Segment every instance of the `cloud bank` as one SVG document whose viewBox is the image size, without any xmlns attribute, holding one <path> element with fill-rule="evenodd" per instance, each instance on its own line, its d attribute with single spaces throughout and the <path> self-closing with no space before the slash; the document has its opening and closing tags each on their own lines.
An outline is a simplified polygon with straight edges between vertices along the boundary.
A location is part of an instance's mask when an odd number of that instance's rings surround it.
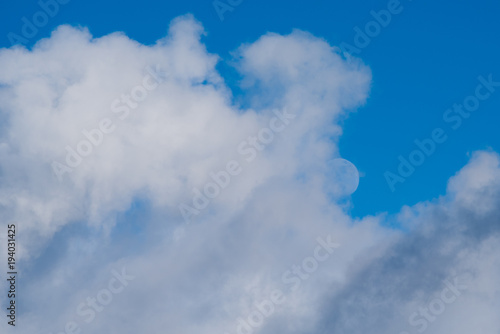
<svg viewBox="0 0 500 334">
<path fill-rule="evenodd" d="M 371 79 L 370 69 L 357 60 L 346 61 L 334 46 L 305 32 L 295 31 L 285 36 L 269 33 L 235 51 L 233 61 L 240 74 L 245 103 L 238 105 L 216 67 L 221 58 L 208 52 L 203 42 L 204 28 L 190 15 L 173 20 L 167 36 L 151 46 L 142 45 L 119 32 L 95 39 L 88 30 L 63 25 L 29 50 L 19 47 L 0 50 L 0 96 L 4 103 L 0 109 L 0 207 L 3 219 L 19 224 L 21 258 L 26 274 L 19 332 L 135 333 L 139 332 L 226 333 L 360 333 L 417 332 L 425 326 L 426 332 L 499 332 L 497 273 L 498 245 L 499 156 L 493 152 L 475 152 L 468 165 L 450 179 L 447 193 L 441 198 L 402 209 L 397 219 L 404 228 L 395 231 L 384 226 L 385 215 L 354 220 L 345 212 L 346 204 L 338 204 L 332 190 L 338 188 L 339 177 L 331 178 L 331 160 L 339 157 L 337 142 L 342 133 L 339 121 L 367 101 Z M 231 161 L 237 171 L 204 208 L 187 222 L 180 205 L 195 207 L 195 199 Z M 455 277 L 466 280 L 467 288 L 433 320 L 422 320 L 419 307 L 427 307 Z"/>
</svg>

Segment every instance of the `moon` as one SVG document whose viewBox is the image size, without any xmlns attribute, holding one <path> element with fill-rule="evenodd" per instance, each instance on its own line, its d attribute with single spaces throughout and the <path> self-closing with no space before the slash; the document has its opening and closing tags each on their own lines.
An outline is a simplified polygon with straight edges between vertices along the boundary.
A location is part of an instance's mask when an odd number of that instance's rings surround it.
<svg viewBox="0 0 500 334">
<path fill-rule="evenodd" d="M 332 160 L 328 162 L 328 176 L 330 180 L 333 184 L 331 187 L 331 192 L 335 195 L 340 197 L 349 196 L 353 194 L 357 189 L 359 185 L 359 173 L 357 167 L 349 161 L 341 158 L 337 158 Z"/>
</svg>

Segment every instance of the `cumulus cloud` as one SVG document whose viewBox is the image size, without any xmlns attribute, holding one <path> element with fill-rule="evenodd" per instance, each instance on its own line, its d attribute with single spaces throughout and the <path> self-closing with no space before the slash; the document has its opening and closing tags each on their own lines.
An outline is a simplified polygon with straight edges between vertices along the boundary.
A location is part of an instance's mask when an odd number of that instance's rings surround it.
<svg viewBox="0 0 500 334">
<path fill-rule="evenodd" d="M 288 36 L 266 35 L 254 44 L 242 48 L 239 52 L 246 79 L 269 83 L 268 69 L 274 67 L 280 60 L 287 59 L 286 65 L 271 76 L 282 82 L 272 86 L 281 92 L 265 103 L 256 102 L 244 110 L 233 104 L 230 92 L 215 68 L 219 57 L 208 52 L 200 40 L 204 33 L 202 26 L 189 15 L 175 20 L 171 25 L 168 36 L 151 46 L 144 46 L 118 33 L 95 39 L 86 29 L 61 26 L 47 39 L 41 40 L 30 50 L 22 48 L 3 49 L 0 54 L 0 78 L 2 99 L 7 102 L 2 109 L 3 128 L 1 143 L 2 190 L 0 196 L 4 216 L 19 222 L 27 233 L 32 231 L 38 236 L 49 237 L 62 226 L 71 222 L 85 220 L 91 224 L 113 226 L 115 213 L 126 210 L 135 197 L 145 197 L 156 205 L 176 211 L 179 202 L 190 200 L 193 188 L 206 182 L 209 172 L 223 169 L 227 161 L 238 157 L 237 144 L 267 125 L 275 109 L 286 110 L 300 119 L 274 143 L 273 153 L 264 154 L 248 172 L 248 179 L 264 180 L 284 172 L 291 175 L 326 156 L 336 154 L 325 136 L 339 134 L 333 122 L 343 111 L 344 106 L 354 107 L 366 98 L 370 76 L 366 67 L 345 64 L 326 42 L 297 31 Z M 106 119 L 110 120 L 104 128 L 113 132 L 105 135 L 100 145 L 89 149 L 78 144 Z M 254 181 L 243 181 L 234 183 L 232 192 L 245 197 L 254 190 Z M 80 152 L 93 151 L 74 168 L 69 162 L 79 162 L 69 151 Z M 145 85 L 144 80 L 151 86 L 160 84 L 143 97 L 136 87 Z M 229 196 L 221 196 L 219 201 L 234 205 Z M 64 181 L 60 183 L 54 176 L 54 169 Z M 282 44 L 282 48 L 268 48 L 277 43 Z M 308 50 L 297 53 L 306 43 Z"/>
<path fill-rule="evenodd" d="M 419 332 L 434 333 L 450 332 L 469 333 L 480 328 L 484 332 L 491 333 L 498 332 L 500 324 L 491 312 L 498 312 L 498 296 L 500 291 L 494 281 L 498 280 L 500 272 L 497 268 L 499 245 L 499 196 L 498 174 L 500 170 L 500 157 L 494 152 L 481 151 L 473 154 L 469 163 L 453 177 L 449 181 L 446 195 L 438 199 L 402 209 L 398 219 L 412 231 L 396 238 L 387 249 L 369 263 L 352 274 L 348 284 L 341 290 L 330 293 L 324 302 L 323 319 L 316 329 L 320 333 L 332 332 L 365 333 L 415 333 Z M 447 283 L 456 281 L 467 288 L 455 302 L 446 306 L 443 314 L 437 305 L 426 316 L 425 311 L 435 299 L 439 299 Z"/>
<path fill-rule="evenodd" d="M 240 74 L 245 103 L 239 106 L 216 68 L 221 59 L 208 51 L 203 43 L 204 27 L 189 15 L 173 20 L 167 36 L 151 46 L 142 45 L 119 32 L 96 39 L 85 29 L 63 26 L 29 50 L 21 47 L 0 50 L 0 95 L 5 104 L 1 107 L 0 168 L 0 208 L 4 219 L 19 223 L 22 263 L 31 275 L 24 280 L 22 333 L 63 331 L 69 322 L 74 322 L 86 333 L 182 332 L 187 333 L 237 333 L 244 321 L 277 290 L 284 293 L 285 302 L 275 306 L 271 315 L 251 331 L 264 333 L 381 332 L 408 330 L 407 315 L 438 291 L 446 278 L 467 274 L 469 287 L 463 298 L 446 310 L 429 332 L 459 327 L 450 314 L 472 314 L 473 306 L 486 312 L 499 305 L 485 296 L 495 290 L 492 278 L 499 273 L 486 263 L 496 257 L 499 157 L 493 152 L 478 152 L 450 182 L 446 196 L 402 210 L 399 219 L 406 230 L 392 230 L 382 227 L 383 216 L 353 220 L 340 204 L 333 202 L 328 189 L 336 189 L 329 162 L 340 155 L 336 143 L 342 132 L 338 121 L 367 101 L 372 73 L 359 61 L 345 61 L 329 43 L 300 30 L 285 36 L 270 33 L 235 50 L 233 62 Z M 229 161 L 235 161 L 242 170 L 187 223 L 180 206 L 197 207 L 193 201 L 218 172 L 226 170 Z M 91 319 L 81 314 L 89 298 L 96 298 L 122 268 L 135 278 Z M 311 272 L 294 272 L 316 254 L 320 238 L 341 244 Z M 265 144 L 259 136 L 274 123 L 282 125 Z M 485 332 L 499 329 L 494 319 L 484 323 Z"/>
</svg>

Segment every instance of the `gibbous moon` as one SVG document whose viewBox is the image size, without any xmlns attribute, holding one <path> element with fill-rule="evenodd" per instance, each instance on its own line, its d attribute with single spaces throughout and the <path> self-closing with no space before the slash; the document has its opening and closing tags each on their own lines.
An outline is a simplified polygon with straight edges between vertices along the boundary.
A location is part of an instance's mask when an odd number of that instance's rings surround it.
<svg viewBox="0 0 500 334">
<path fill-rule="evenodd" d="M 331 191 L 333 195 L 341 197 L 348 196 L 352 194 L 357 190 L 359 183 L 359 173 L 357 169 L 354 164 L 347 160 L 340 158 L 334 159 L 328 162 L 328 166 L 329 172 L 328 171 L 329 181 L 333 183 L 331 187 Z"/>
</svg>

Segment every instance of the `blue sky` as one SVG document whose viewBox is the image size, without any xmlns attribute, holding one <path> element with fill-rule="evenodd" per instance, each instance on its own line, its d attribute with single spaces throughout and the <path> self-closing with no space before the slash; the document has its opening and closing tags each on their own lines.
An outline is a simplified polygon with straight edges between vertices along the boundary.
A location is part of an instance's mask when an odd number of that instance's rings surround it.
<svg viewBox="0 0 500 334">
<path fill-rule="evenodd" d="M 289 1 L 233 0 L 172 2 L 144 1 L 68 1 L 30 36 L 23 36 L 24 18 L 31 22 L 47 2 L 23 1 L 0 4 L 0 194 L 0 216 L 20 226 L 20 333 L 59 333 L 74 320 L 84 333 L 128 333 L 169 331 L 175 333 L 240 334 L 257 308 L 273 299 L 273 311 L 253 333 L 321 334 L 326 333 L 468 333 L 479 328 L 485 333 L 498 333 L 500 214 L 500 142 L 498 132 L 500 101 L 499 2 L 362 1 Z M 352 175 L 332 171 L 333 157 L 351 161 L 360 173 L 359 188 L 351 195 L 343 193 L 342 182 L 352 186 Z M 107 294 L 120 302 L 110 302 L 89 321 L 80 312 L 90 298 Z M 410 161 L 419 156 L 425 160 L 407 175 L 401 175 L 400 158 Z M 125 270 L 134 277 L 117 294 L 111 285 Z M 452 111 L 466 101 L 479 103 L 471 113 Z M 21 36 L 27 49 L 11 46 L 13 34 Z M 285 307 L 271 297 L 273 290 L 285 293 Z M 415 141 L 430 143 L 432 152 L 426 155 Z M 259 139 L 262 150 L 249 143 L 265 134 L 270 140 Z M 455 302 L 441 296 L 458 289 Z M 431 321 L 421 313 L 427 308 L 437 317 Z M 375 21 L 388 14 L 391 21 L 381 25 Z M 145 93 L 130 104 L 123 98 Z M 223 6 L 233 9 L 219 13 L 213 3 Z M 431 311 L 442 304 L 447 312 Z M 296 274 L 296 263 L 307 273 Z M 218 193 L 209 197 L 209 185 Z M 44 306 L 49 298 L 55 305 Z"/>
<path fill-rule="evenodd" d="M 353 198 L 352 214 L 359 216 L 386 211 L 396 213 L 403 204 L 412 204 L 444 194 L 448 178 L 468 160 L 467 154 L 475 150 L 491 148 L 498 151 L 499 138 L 496 134 L 499 117 L 500 97 L 495 94 L 481 105 L 478 111 L 462 125 L 405 183 L 396 185 L 397 191 L 391 192 L 384 177 L 384 171 L 397 169 L 399 155 L 407 156 L 415 148 L 413 140 L 428 137 L 434 128 L 441 126 L 444 111 L 474 91 L 478 75 L 500 77 L 500 66 L 498 62 L 500 47 L 496 41 L 500 25 L 496 16 L 500 6 L 497 1 L 484 1 L 480 6 L 472 2 L 449 2 L 401 1 L 401 13 L 393 15 L 391 22 L 361 50 L 360 56 L 373 72 L 372 88 L 367 104 L 345 121 L 344 134 L 340 140 L 341 156 L 355 164 L 364 175 Z M 216 53 L 224 60 L 231 60 L 231 53 L 241 44 L 252 42 L 265 32 L 289 33 L 294 29 L 301 29 L 323 38 L 334 46 L 344 42 L 354 45 L 354 26 L 362 28 L 374 18 L 369 13 L 387 8 L 388 1 L 353 1 L 345 2 L 313 1 L 309 3 L 284 1 L 245 1 L 224 13 L 224 21 L 220 20 L 211 1 L 195 1 L 158 3 L 154 1 L 132 2 L 127 1 L 83 2 L 73 0 L 60 8 L 58 14 L 31 39 L 31 43 L 48 36 L 57 25 L 66 23 L 88 27 L 95 37 L 122 30 L 131 38 L 145 44 L 151 44 L 164 35 L 171 19 L 189 12 L 202 22 L 208 33 L 204 40 L 210 53 Z M 16 3 L 3 3 L 0 20 L 4 31 L 20 32 L 23 16 L 29 17 L 41 9 L 34 1 L 21 1 Z M 230 86 L 237 93 L 237 76 L 226 63 L 220 62 L 219 68 Z M 1 34 L 0 46 L 10 46 L 6 34 Z"/>
</svg>

